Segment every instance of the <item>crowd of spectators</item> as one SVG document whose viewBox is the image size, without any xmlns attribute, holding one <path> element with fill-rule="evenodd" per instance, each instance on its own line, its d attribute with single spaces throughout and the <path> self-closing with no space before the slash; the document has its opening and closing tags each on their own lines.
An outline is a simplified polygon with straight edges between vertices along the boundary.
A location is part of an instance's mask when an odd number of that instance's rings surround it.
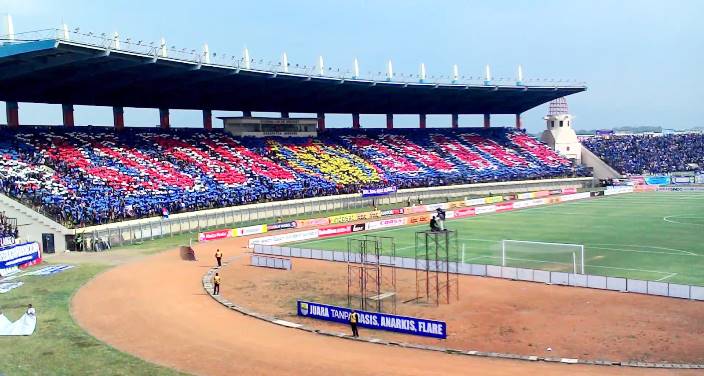
<svg viewBox="0 0 704 376">
<path fill-rule="evenodd" d="M 501 128 L 497 129 L 423 130 L 393 130 L 330 131 L 317 138 L 235 138 L 222 131 L 208 132 L 193 129 L 159 130 L 130 129 L 118 134 L 108 130 L 24 129 L 17 132 L 0 130 L 0 169 L 5 172 L 0 178 L 0 191 L 72 228 L 123 220 L 261 202 L 360 192 L 364 188 L 398 187 L 405 188 L 581 175 L 586 173 L 535 140 L 518 131 Z"/>
<path fill-rule="evenodd" d="M 8 217 L 4 212 L 0 212 L 0 246 L 4 246 L 10 244 L 14 244 L 16 240 L 19 236 L 16 220 Z"/>
<path fill-rule="evenodd" d="M 698 133 L 690 133 L 688 134 L 641 135 L 620 135 L 604 137 L 591 137 L 582 141 L 583 145 L 619 172 L 625 174 L 657 174 L 696 170 L 702 170 L 704 166 L 704 134 Z"/>
</svg>

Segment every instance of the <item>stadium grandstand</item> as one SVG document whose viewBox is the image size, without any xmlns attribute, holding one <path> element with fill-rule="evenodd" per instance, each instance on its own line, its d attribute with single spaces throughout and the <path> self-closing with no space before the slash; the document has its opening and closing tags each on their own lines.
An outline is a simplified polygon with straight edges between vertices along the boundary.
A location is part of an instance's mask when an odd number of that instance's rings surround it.
<svg viewBox="0 0 704 376">
<path fill-rule="evenodd" d="M 316 67 L 290 63 L 285 55 L 279 64 L 252 59 L 247 50 L 240 59 L 210 53 L 206 44 L 201 52 L 170 49 L 164 40 L 155 45 L 63 28 L 5 35 L 0 51 L 0 100 L 6 101 L 7 123 L 0 130 L 0 165 L 6 173 L 0 179 L 0 188 L 9 207 L 18 202 L 46 216 L 50 228 L 77 228 L 126 220 L 272 201 L 355 193 L 364 189 L 390 187 L 396 189 L 590 175 L 577 159 L 564 157 L 523 131 L 520 114 L 543 103 L 587 90 L 581 83 L 524 79 L 520 66 L 515 80 L 493 79 L 488 65 L 484 78 L 461 76 L 456 65 L 450 79 L 429 83 L 423 66 L 419 76 L 394 74 L 390 61 L 385 75 L 363 77 L 356 59 L 351 70 L 324 69 L 322 57 Z M 20 123 L 20 102 L 61 104 L 64 126 L 34 126 Z M 113 108 L 113 127 L 75 127 L 74 105 L 109 106 Z M 159 108 L 159 128 L 151 129 L 125 127 L 124 107 Z M 169 109 L 202 110 L 202 129 L 170 127 Z M 326 128 L 325 113 L 351 114 L 351 129 Z M 363 129 L 359 114 L 386 114 L 386 129 Z M 418 129 L 394 129 L 394 114 L 418 114 Z M 451 128 L 427 128 L 426 117 L 433 114 L 451 114 Z M 223 118 L 224 129 L 213 129 L 212 110 L 241 111 L 242 117 Z M 483 128 L 459 128 L 459 114 L 483 116 Z M 491 114 L 515 114 L 514 127 L 492 127 Z M 253 117 L 253 112 L 277 112 L 281 118 Z M 290 118 L 291 113 L 315 114 L 308 118 Z"/>
<path fill-rule="evenodd" d="M 614 135 L 587 137 L 582 140 L 583 144 L 608 164 L 623 174 L 658 174 L 688 171 L 704 171 L 704 133 L 680 133 L 678 134 L 650 134 Z"/>
</svg>

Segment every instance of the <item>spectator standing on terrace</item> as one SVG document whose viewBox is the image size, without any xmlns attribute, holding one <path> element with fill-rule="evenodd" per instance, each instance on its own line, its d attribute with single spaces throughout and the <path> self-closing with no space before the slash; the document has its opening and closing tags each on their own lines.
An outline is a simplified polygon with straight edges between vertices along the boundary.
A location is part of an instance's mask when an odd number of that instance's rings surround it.
<svg viewBox="0 0 704 376">
<path fill-rule="evenodd" d="M 220 289 L 221 278 L 218 273 L 217 272 L 213 278 L 213 287 L 214 285 L 213 295 L 219 295 Z"/>
<path fill-rule="evenodd" d="M 222 262 L 221 264 L 223 254 L 221 250 L 219 249 L 217 249 L 215 255 L 215 257 L 217 261 L 218 267 L 220 267 L 222 266 Z"/>
</svg>

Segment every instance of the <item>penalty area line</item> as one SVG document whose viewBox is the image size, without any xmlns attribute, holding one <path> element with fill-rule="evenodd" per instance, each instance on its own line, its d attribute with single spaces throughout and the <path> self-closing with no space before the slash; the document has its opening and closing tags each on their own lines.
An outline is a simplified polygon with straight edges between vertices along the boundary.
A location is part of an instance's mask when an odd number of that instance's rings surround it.
<svg viewBox="0 0 704 376">
<path fill-rule="evenodd" d="M 659 279 L 655 280 L 656 282 L 663 281 L 672 277 L 676 276 L 679 273 L 672 273 Z"/>
</svg>

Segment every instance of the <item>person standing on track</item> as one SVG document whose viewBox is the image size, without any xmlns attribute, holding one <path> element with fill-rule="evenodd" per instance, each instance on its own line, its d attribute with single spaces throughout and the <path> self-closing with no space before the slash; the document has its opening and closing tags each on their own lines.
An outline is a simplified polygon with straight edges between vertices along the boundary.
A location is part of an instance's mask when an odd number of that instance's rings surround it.
<svg viewBox="0 0 704 376">
<path fill-rule="evenodd" d="M 221 278 L 218 273 L 217 272 L 213 278 L 213 287 L 214 285 L 213 295 L 219 295 L 220 289 Z"/>
<path fill-rule="evenodd" d="M 217 261 L 217 266 L 220 267 L 222 266 L 222 262 L 221 264 L 223 254 L 220 249 L 217 249 L 215 255 L 215 257 Z"/>
<path fill-rule="evenodd" d="M 358 333 L 357 324 L 359 320 L 359 316 L 357 312 L 353 309 L 350 314 L 349 321 L 352 331 L 353 337 L 359 337 Z"/>
</svg>

